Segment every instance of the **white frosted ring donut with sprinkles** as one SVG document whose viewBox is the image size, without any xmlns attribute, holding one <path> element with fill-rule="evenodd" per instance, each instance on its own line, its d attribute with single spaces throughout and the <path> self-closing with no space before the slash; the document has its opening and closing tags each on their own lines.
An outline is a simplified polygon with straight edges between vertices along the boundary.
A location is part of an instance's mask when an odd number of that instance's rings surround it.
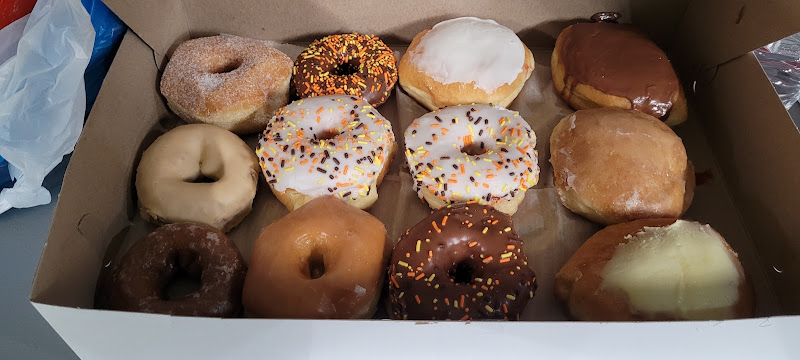
<svg viewBox="0 0 800 360">
<path fill-rule="evenodd" d="M 511 215 L 515 213 L 527 190 L 538 182 L 539 170 L 537 156 L 535 134 L 529 125 L 517 112 L 489 105 L 463 105 L 445 108 L 431 112 L 415 120 L 405 131 L 406 157 L 417 192 L 434 210 L 453 203 L 474 201 L 483 204 L 488 204 L 503 212 Z"/>
<path fill-rule="evenodd" d="M 291 211 L 319 196 L 333 195 L 360 209 L 368 209 L 377 199 L 377 187 L 384 175 L 396 149 L 395 139 L 390 122 L 386 119 L 364 99 L 347 95 L 330 95 L 298 100 L 282 108 L 269 123 L 265 131 L 261 134 L 256 152 L 265 178 L 274 194 Z"/>
</svg>

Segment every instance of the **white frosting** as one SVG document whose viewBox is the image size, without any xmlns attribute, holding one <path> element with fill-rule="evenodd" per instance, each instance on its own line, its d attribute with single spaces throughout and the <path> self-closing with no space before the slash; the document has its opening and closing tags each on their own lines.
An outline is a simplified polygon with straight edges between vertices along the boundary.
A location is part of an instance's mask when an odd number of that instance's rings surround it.
<svg viewBox="0 0 800 360">
<path fill-rule="evenodd" d="M 303 99 L 293 102 L 282 109 L 271 119 L 265 132 L 260 136 L 257 154 L 266 179 L 275 190 L 282 192 L 291 189 L 310 196 L 334 195 L 343 198 L 353 199 L 369 194 L 371 184 L 377 177 L 387 160 L 391 144 L 395 142 L 390 122 L 385 118 L 365 100 L 347 95 L 330 95 Z M 333 139 L 317 140 L 318 135 L 334 133 Z"/>
<path fill-rule="evenodd" d="M 429 113 L 415 120 L 405 131 L 406 157 L 414 182 L 415 189 L 422 198 L 422 191 L 428 191 L 449 203 L 475 200 L 482 204 L 499 202 L 507 200 L 537 183 L 539 171 L 537 158 L 535 134 L 529 125 L 517 112 L 488 105 L 464 105 L 443 108 Z M 471 155 L 461 151 L 470 142 L 475 149 L 484 143 L 485 153 L 478 155 Z"/>
<path fill-rule="evenodd" d="M 652 314 L 667 314 L 679 319 L 701 320 L 706 319 L 725 319 L 733 316 L 730 307 L 737 302 L 740 277 L 734 258 L 735 254 L 729 251 L 722 239 L 710 226 L 678 219 L 673 225 L 653 228 L 649 227 L 629 238 L 628 243 L 619 245 L 612 258 L 602 270 L 603 288 L 616 288 L 627 294 L 632 308 Z"/>
<path fill-rule="evenodd" d="M 524 45 L 514 32 L 492 20 L 484 20 L 472 17 L 464 17 L 444 21 L 436 25 L 423 36 L 415 49 L 407 54 L 414 66 L 437 81 L 444 84 L 474 82 L 474 86 L 487 92 L 491 92 L 503 85 L 513 83 L 522 70 L 525 59 Z"/>
</svg>

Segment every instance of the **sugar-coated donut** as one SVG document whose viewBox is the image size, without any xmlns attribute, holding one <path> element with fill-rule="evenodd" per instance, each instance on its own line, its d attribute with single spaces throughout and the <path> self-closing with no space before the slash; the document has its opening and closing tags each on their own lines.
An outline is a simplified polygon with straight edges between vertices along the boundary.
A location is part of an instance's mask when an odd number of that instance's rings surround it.
<svg viewBox="0 0 800 360">
<path fill-rule="evenodd" d="M 448 107 L 434 111 L 414 120 L 405 132 L 406 159 L 414 182 L 414 188 L 420 197 L 426 200 L 434 210 L 451 203 L 473 201 L 483 204 L 490 204 L 499 210 L 508 214 L 514 214 L 525 195 L 525 191 L 537 183 L 539 174 L 535 134 L 529 125 L 517 112 L 494 106 L 477 104 Z"/>
<path fill-rule="evenodd" d="M 397 80 L 397 61 L 393 51 L 376 36 L 351 33 L 352 34 L 330 35 L 313 42 L 297 57 L 293 70 L 295 88 L 299 97 L 303 98 L 324 95 L 342 94 L 351 95 L 364 99 L 374 106 L 379 106 L 388 99 Z"/>
<path fill-rule="evenodd" d="M 737 255 L 720 235 L 709 226 L 690 221 L 669 219 L 647 219 L 610 226 L 600 231 L 586 241 L 555 276 L 555 294 L 567 307 L 571 316 L 579 320 L 600 321 L 682 320 L 719 320 L 753 316 L 754 304 L 752 285 L 746 276 Z"/>
<path fill-rule="evenodd" d="M 606 108 L 578 111 L 562 119 L 554 129 L 550 139 L 551 161 L 554 172 L 554 184 L 559 198 L 565 207 L 591 220 L 604 224 L 612 224 L 646 218 L 679 218 L 690 205 L 694 192 L 694 172 L 681 139 L 665 124 L 653 117 L 637 111 Z"/>
<path fill-rule="evenodd" d="M 434 320 L 439 319 L 461 320 L 480 319 L 494 319 L 517 320 L 536 290 L 536 277 L 528 265 L 527 258 L 522 249 L 522 242 L 513 229 L 511 217 L 488 206 L 476 204 L 456 204 L 436 211 L 404 233 L 394 248 L 389 265 L 389 289 L 392 317 L 396 319 Z"/>
<path fill-rule="evenodd" d="M 213 124 L 239 134 L 247 134 L 261 131 L 277 109 L 288 103 L 292 64 L 289 57 L 262 41 L 229 35 L 223 35 L 188 40 L 177 47 L 166 66 L 161 81 L 161 92 L 167 100 L 170 108 L 180 117 L 190 123 L 204 123 Z"/>
<path fill-rule="evenodd" d="M 576 110 L 604 107 L 638 110 L 660 119 L 672 127 L 687 119 L 686 100 L 679 80 L 669 60 L 663 51 L 639 30 L 630 25 L 615 24 L 618 14 L 612 13 L 595 14 L 593 23 L 579 23 L 568 27 L 558 36 L 551 60 L 551 68 L 556 91 Z"/>
<path fill-rule="evenodd" d="M 298 100 L 281 109 L 270 122 L 267 128 L 260 136 L 259 146 L 256 150 L 264 176 L 273 192 L 290 211 L 299 207 L 316 197 L 330 195 L 343 199 L 349 204 L 362 209 L 370 207 L 378 198 L 377 188 L 387 170 L 396 150 L 395 140 L 391 125 L 376 109 L 363 99 L 347 95 L 328 95 Z"/>
<path fill-rule="evenodd" d="M 178 127 L 160 136 L 144 151 L 136 173 L 136 187 L 141 216 L 145 219 L 158 225 L 175 222 L 197 222 L 207 224 L 226 232 L 236 226 L 251 210 L 258 178 L 258 161 L 249 146 L 233 133 L 213 125 L 203 124 L 191 124 Z"/>
<path fill-rule="evenodd" d="M 375 312 L 380 295 L 391 245 L 382 222 L 368 213 L 348 205 L 339 199 L 329 196 L 323 196 L 315 199 L 264 228 L 254 246 L 243 292 L 243 301 L 247 314 L 259 317 L 286 318 L 371 318 Z"/>
<path fill-rule="evenodd" d="M 220 231 L 205 224 L 191 223 L 176 223 L 160 227 L 133 245 L 114 268 L 111 279 L 106 307 L 110 309 L 186 316 L 231 317 L 239 315 L 241 311 L 241 293 L 246 271 L 246 265 L 235 244 Z M 173 277 L 181 273 L 199 279 L 200 285 L 199 289 L 180 298 L 169 299 L 166 288 Z"/>
<path fill-rule="evenodd" d="M 447 106 L 470 104 L 491 104 L 506 107 L 514 100 L 533 71 L 534 65 L 533 55 L 530 51 L 514 32 L 492 20 L 484 20 L 472 17 L 463 17 L 440 22 L 431 29 L 423 31 L 415 36 L 398 66 L 400 84 L 408 94 L 429 110 L 433 110 Z"/>
</svg>

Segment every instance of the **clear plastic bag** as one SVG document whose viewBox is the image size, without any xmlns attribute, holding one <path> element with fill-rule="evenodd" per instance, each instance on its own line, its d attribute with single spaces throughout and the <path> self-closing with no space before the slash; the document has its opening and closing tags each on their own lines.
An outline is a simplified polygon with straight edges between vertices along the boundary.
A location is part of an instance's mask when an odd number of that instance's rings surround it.
<svg viewBox="0 0 800 360">
<path fill-rule="evenodd" d="M 775 42 L 756 50 L 755 54 L 787 110 L 795 104 L 800 98 L 800 33 Z"/>
<path fill-rule="evenodd" d="M 45 176 L 69 153 L 73 150 L 82 129 L 85 106 L 85 96 L 83 74 L 91 56 L 95 33 L 88 14 L 79 0 L 39 0 L 30 14 L 13 56 L 0 65 L 0 155 L 9 162 L 9 173 L 16 181 L 13 188 L 0 190 L 0 213 L 12 208 L 28 207 L 49 203 L 51 199 L 50 193 L 41 186 Z"/>
</svg>

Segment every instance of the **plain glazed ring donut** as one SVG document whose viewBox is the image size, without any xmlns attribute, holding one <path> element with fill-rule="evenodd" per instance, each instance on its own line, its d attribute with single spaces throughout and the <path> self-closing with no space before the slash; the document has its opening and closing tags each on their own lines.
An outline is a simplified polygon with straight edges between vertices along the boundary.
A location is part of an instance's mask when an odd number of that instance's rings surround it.
<svg viewBox="0 0 800 360">
<path fill-rule="evenodd" d="M 290 58 L 262 41 L 229 35 L 200 38 L 187 41 L 178 46 L 165 68 L 161 83 L 161 91 L 167 100 L 170 108 L 180 117 L 190 123 L 207 123 L 216 125 L 239 134 L 247 134 L 261 131 L 276 110 L 285 105 L 288 101 L 292 62 Z"/>
<path fill-rule="evenodd" d="M 191 124 L 178 127 L 157 138 L 143 154 L 136 173 L 136 186 L 141 216 L 152 223 L 161 224 L 176 222 L 197 222 L 207 224 L 226 232 L 237 225 L 251 210 L 258 178 L 258 162 L 248 145 L 233 133 L 213 125 L 203 124 Z"/>
<path fill-rule="evenodd" d="M 389 293 L 393 319 L 433 320 L 444 319 L 456 320 L 487 319 L 517 320 L 536 290 L 535 275 L 528 265 L 527 258 L 522 250 L 522 242 L 513 229 L 510 216 L 484 205 L 472 204 L 458 204 L 438 210 L 405 232 L 393 249 L 389 267 Z"/>
<path fill-rule="evenodd" d="M 207 225 L 194 223 L 168 224 L 157 229 L 131 247 L 115 267 L 113 272 L 107 305 L 108 309 L 187 316 L 232 317 L 241 313 L 241 290 L 243 286 L 246 270 L 246 265 L 235 244 L 220 231 Z M 196 291 L 178 299 L 169 299 L 165 291 L 171 279 L 181 273 L 200 279 L 200 288 Z"/>
<path fill-rule="evenodd" d="M 490 204 L 499 210 L 511 215 L 515 213 L 527 190 L 538 182 L 539 171 L 536 147 L 536 137 L 529 125 L 517 112 L 487 105 L 464 105 L 444 108 L 427 114 L 415 120 L 405 131 L 406 158 L 414 181 L 414 187 L 420 197 L 426 200 L 434 210 L 451 203 L 473 201 L 483 204 Z"/>
<path fill-rule="evenodd" d="M 362 209 L 370 207 L 378 198 L 377 187 L 388 168 L 396 148 L 394 135 L 390 122 L 364 100 L 349 95 L 328 95 L 295 101 L 278 112 L 260 138 L 259 147 L 256 151 L 265 177 L 273 192 L 289 210 L 298 208 L 315 197 L 332 195 L 343 199 L 349 204 Z"/>
<path fill-rule="evenodd" d="M 326 196 L 315 199 L 264 228 L 254 246 L 243 292 L 243 302 L 248 315 L 282 318 L 371 318 L 376 310 L 385 274 L 386 262 L 391 250 L 391 245 L 382 222 L 366 212 L 355 208 L 331 196 Z"/>
<path fill-rule="evenodd" d="M 341 94 L 351 95 L 365 99 L 374 106 L 379 106 L 387 100 L 397 79 L 397 61 L 393 51 L 375 36 L 352 33 L 353 34 L 331 35 L 315 41 L 297 58 L 294 68 L 294 83 L 298 96 L 302 98 L 324 95 Z"/>
</svg>

